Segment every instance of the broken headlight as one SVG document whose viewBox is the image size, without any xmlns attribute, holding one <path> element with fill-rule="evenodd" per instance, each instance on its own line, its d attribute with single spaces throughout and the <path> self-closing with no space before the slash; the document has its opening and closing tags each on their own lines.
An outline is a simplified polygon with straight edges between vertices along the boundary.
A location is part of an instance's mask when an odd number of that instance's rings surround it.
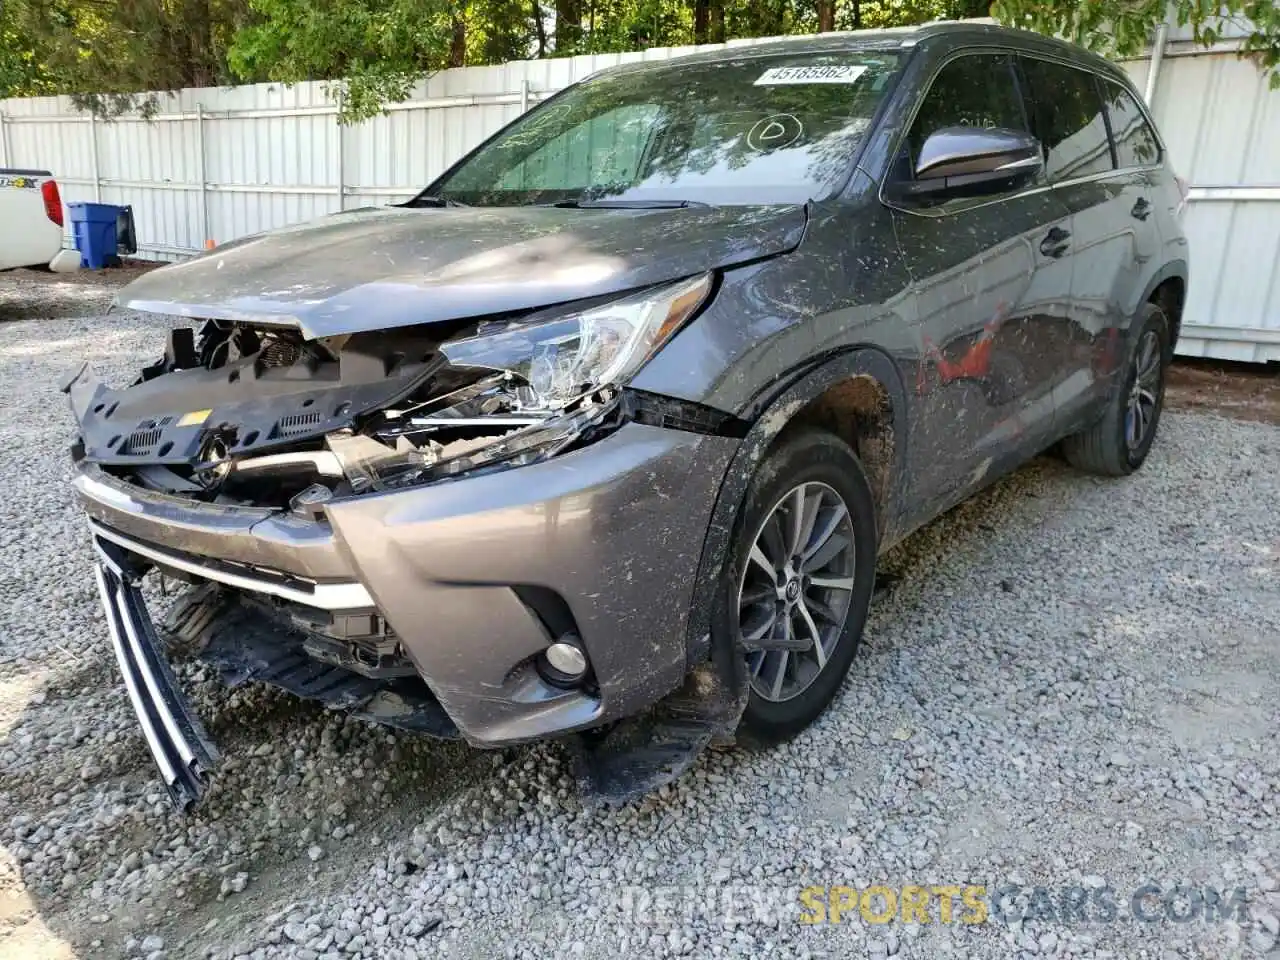
<svg viewBox="0 0 1280 960">
<path fill-rule="evenodd" d="M 522 387 L 521 404 L 525 409 L 560 411 L 599 388 L 625 383 L 704 303 L 712 287 L 711 274 L 706 274 L 546 321 L 520 324 L 441 345 L 441 350 L 452 366 L 489 369 L 511 375 Z"/>
<path fill-rule="evenodd" d="M 487 468 L 516 466 L 547 459 L 577 442 L 590 430 L 603 426 L 618 406 L 616 396 L 583 405 L 577 410 L 501 434 L 501 427 L 488 431 L 490 435 L 444 443 L 429 439 L 420 440 L 416 447 L 402 437 L 394 449 L 368 437 L 344 433 L 330 434 L 326 439 L 329 448 L 338 458 L 354 492 L 397 489 L 451 478 Z"/>
<path fill-rule="evenodd" d="M 440 348 L 454 370 L 481 370 L 486 374 L 473 383 L 409 408 L 384 412 L 381 421 L 365 433 L 340 432 L 327 436 L 327 445 L 339 461 L 354 492 L 392 489 L 440 480 L 483 469 L 524 464 L 546 459 L 617 423 L 619 387 L 704 304 L 713 284 L 709 274 L 550 319 L 480 331 L 476 336 L 443 344 Z"/>
</svg>

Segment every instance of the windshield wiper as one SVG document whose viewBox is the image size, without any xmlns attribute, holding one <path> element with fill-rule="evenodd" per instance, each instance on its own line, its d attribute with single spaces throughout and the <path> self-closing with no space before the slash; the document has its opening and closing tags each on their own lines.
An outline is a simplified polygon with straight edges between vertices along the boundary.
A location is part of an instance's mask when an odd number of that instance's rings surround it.
<svg viewBox="0 0 1280 960">
<path fill-rule="evenodd" d="M 638 200 L 616 199 L 571 199 L 552 203 L 547 205 L 560 208 L 589 209 L 665 209 L 688 208 L 710 208 L 710 204 L 698 201 L 684 200 Z"/>
<path fill-rule="evenodd" d="M 424 207 L 440 208 L 449 207 L 465 207 L 466 205 L 454 200 L 435 195 L 422 195 L 415 198 L 402 205 L 409 208 Z"/>
</svg>

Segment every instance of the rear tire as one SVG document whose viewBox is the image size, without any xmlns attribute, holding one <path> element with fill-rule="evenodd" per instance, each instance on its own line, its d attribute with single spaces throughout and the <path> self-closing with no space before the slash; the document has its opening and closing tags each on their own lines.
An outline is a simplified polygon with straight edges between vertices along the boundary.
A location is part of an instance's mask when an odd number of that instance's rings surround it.
<svg viewBox="0 0 1280 960">
<path fill-rule="evenodd" d="M 747 659 L 748 701 L 739 730 L 740 740 L 767 745 L 785 740 L 807 727 L 833 700 L 853 660 L 862 633 L 875 579 L 877 532 L 871 492 L 860 463 L 848 445 L 831 433 L 806 427 L 783 435 L 757 471 L 735 524 L 730 558 L 717 597 L 715 629 L 723 634 L 717 641 L 732 644 Z"/>
<path fill-rule="evenodd" d="M 1127 476 L 1142 466 L 1155 438 L 1162 409 L 1167 368 L 1171 357 L 1168 320 L 1162 309 L 1154 303 L 1145 303 L 1135 319 L 1136 332 L 1118 388 L 1108 402 L 1102 418 L 1090 428 L 1063 439 L 1061 447 L 1064 458 L 1073 466 L 1090 473 L 1114 477 Z"/>
</svg>

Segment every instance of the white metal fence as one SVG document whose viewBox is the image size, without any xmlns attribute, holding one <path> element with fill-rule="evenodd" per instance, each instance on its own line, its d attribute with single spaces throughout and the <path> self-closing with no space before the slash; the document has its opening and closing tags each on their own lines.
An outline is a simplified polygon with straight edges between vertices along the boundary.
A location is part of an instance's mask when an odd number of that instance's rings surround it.
<svg viewBox="0 0 1280 960">
<path fill-rule="evenodd" d="M 128 116 L 108 122 L 77 112 L 67 96 L 0 100 L 0 165 L 51 168 L 63 188 L 64 201 L 89 200 L 133 205 L 141 253 L 160 259 L 176 259 L 240 236 L 344 209 L 405 199 L 444 171 L 454 160 L 542 98 L 605 67 L 638 60 L 660 60 L 705 47 L 656 48 L 642 53 L 587 56 L 441 71 L 418 85 L 409 101 L 389 106 L 387 114 L 352 127 L 337 124 L 337 107 L 319 82 L 194 89 L 160 97 L 160 112 L 148 120 Z"/>
<path fill-rule="evenodd" d="M 442 172 L 448 164 L 538 100 L 604 67 L 630 61 L 666 59 L 702 48 L 685 47 L 445 70 L 418 85 L 411 100 L 391 107 L 386 115 L 349 128 L 336 124 L 337 108 L 320 83 L 187 90 L 161 98 L 160 113 L 149 121 L 131 117 L 105 122 L 77 112 L 66 97 L 0 100 L 0 166 L 49 168 L 57 174 L 65 199 L 132 204 L 142 256 L 176 260 L 216 243 L 342 209 L 404 199 Z M 1141 90 L 1145 88 L 1177 169 L 1193 185 L 1187 223 L 1192 249 L 1192 278 L 1180 353 L 1255 361 L 1280 360 L 1280 96 L 1250 63 L 1237 61 L 1230 38 L 1210 52 L 1195 48 L 1176 30 L 1157 39 L 1157 55 L 1125 64 Z"/>
</svg>

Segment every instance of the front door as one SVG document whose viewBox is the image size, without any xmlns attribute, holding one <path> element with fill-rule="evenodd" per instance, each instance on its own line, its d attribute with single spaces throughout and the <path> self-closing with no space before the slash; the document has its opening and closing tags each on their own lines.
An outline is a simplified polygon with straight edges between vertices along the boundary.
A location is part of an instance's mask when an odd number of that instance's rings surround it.
<svg viewBox="0 0 1280 960">
<path fill-rule="evenodd" d="M 1038 451 L 1051 438 L 1054 412 L 1052 386 L 1061 357 L 1052 348 L 1067 321 L 1071 288 L 1070 217 L 1046 182 L 1036 182 L 999 194 L 949 200 L 934 206 L 897 205 L 893 211 L 898 243 L 914 282 L 919 318 L 917 333 L 920 362 L 912 385 L 918 397 L 911 472 L 922 519 L 950 506 L 984 483 Z M 931 132 L 944 127 L 971 126 L 1027 130 L 1027 122 L 1010 55 L 995 53 L 967 53 L 943 63 L 922 101 L 890 176 L 910 176 L 921 145 Z"/>
</svg>

